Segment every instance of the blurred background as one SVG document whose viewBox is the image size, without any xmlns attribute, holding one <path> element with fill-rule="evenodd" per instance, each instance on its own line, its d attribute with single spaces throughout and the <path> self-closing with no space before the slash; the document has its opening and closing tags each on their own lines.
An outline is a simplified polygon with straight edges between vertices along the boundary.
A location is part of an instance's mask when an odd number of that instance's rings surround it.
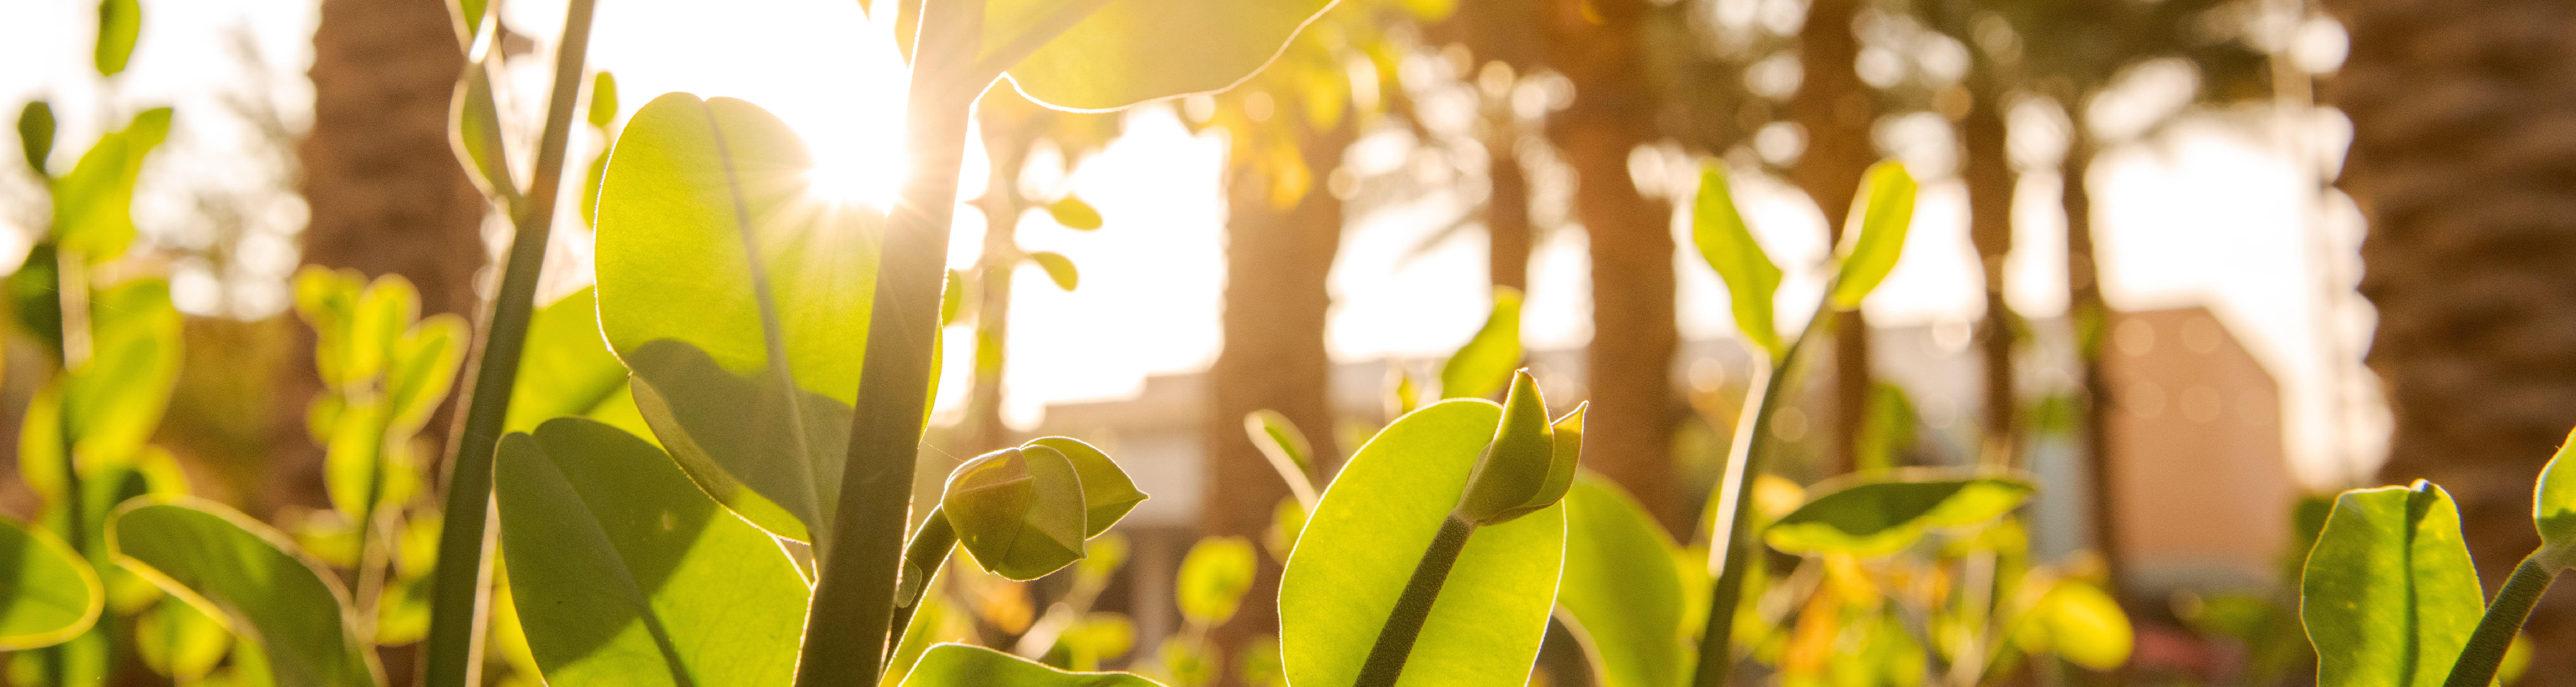
<svg viewBox="0 0 2576 687">
<path fill-rule="evenodd" d="M 1692 541 L 1755 372 L 1720 282 L 1691 246 L 1689 213 L 1705 164 L 1725 168 L 1754 233 L 1784 272 L 1782 303 L 1812 300 L 1865 167 L 1899 159 L 1925 184 L 1902 262 L 1860 310 L 1817 321 L 1784 306 L 1778 326 L 1825 335 L 1773 431 L 1790 444 L 1779 473 L 1803 484 L 1868 465 L 1972 465 L 1999 455 L 2044 486 L 2028 517 L 2033 556 L 2099 566 L 2141 627 L 2132 678 L 2182 685 L 2306 680 L 2305 669 L 2265 670 L 2262 644 L 2212 619 L 2215 599 L 2276 598 L 2299 551 L 2301 497 L 2426 477 L 2452 490 L 2489 588 L 2537 541 L 2525 518 L 2531 479 L 2576 417 L 2576 5 L 2535 0 L 1344 0 L 1239 88 L 1107 114 L 1050 112 L 997 85 L 978 109 L 949 256 L 967 303 L 949 330 L 924 480 L 971 456 L 1047 433 L 1082 437 L 1120 458 L 1152 497 L 1125 523 L 1134 555 L 1099 603 L 1133 617 L 1140 647 L 1179 630 L 1169 579 L 1191 541 L 1206 535 L 1262 536 L 1285 489 L 1241 427 L 1247 412 L 1278 410 L 1327 458 L 1346 456 L 1391 415 L 1398 388 L 1436 377 L 1442 360 L 1482 327 L 1498 293 L 1519 298 L 1528 362 L 1554 400 L 1594 403 L 1584 461 L 1631 491 L 1680 541 Z M 30 251 L 51 222 L 44 169 L 68 170 L 91 141 L 147 108 L 173 107 L 171 133 L 135 182 L 136 251 L 108 269 L 166 276 L 187 323 L 178 392 L 153 441 L 176 455 L 198 492 L 274 520 L 328 507 L 305 407 L 320 390 L 310 329 L 292 312 L 291 275 L 306 264 L 404 276 L 420 288 L 424 312 L 473 315 L 492 289 L 508 225 L 457 166 L 447 119 L 463 58 L 450 9 L 435 0 L 146 0 L 132 61 L 110 78 L 91 63 L 101 6 L 82 0 L 11 0 L 0 14 L 0 104 L 48 103 L 60 144 L 0 173 L 0 265 Z M 752 100 L 797 127 L 840 193 L 883 204 L 900 181 L 904 69 L 890 26 L 850 0 L 602 1 L 588 63 L 613 74 L 627 110 L 669 90 Z M 499 99 L 509 145 L 533 147 L 563 3 L 501 2 Z M 2562 589 L 2529 626 L 2539 655 L 2528 684 L 2576 684 L 2576 599 Z M 579 291 L 591 279 L 586 208 L 566 202 L 551 246 L 540 301 Z M 19 418 L 52 364 L 36 340 L 11 331 L 0 417 Z M 1063 584 L 991 590 L 986 631 L 1016 634 Z M 574 130 L 572 175 L 609 150 L 615 120 Z M 32 518 L 35 492 L 0 472 L 0 513 Z M 1274 624 L 1269 603 L 1250 600 L 1219 636 Z M 419 440 L 442 456 L 445 410 Z M 1278 561 L 1264 554 L 1256 599 L 1277 581 Z M 15 463 L 17 422 L 5 422 L 0 461 Z M 1076 280 L 1031 257 L 1080 265 Z"/>
</svg>

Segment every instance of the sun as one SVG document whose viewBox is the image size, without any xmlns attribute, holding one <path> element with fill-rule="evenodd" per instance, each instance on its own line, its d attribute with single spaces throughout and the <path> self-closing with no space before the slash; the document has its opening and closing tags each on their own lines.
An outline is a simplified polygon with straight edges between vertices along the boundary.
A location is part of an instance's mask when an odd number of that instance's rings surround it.
<svg viewBox="0 0 2576 687">
<path fill-rule="evenodd" d="M 866 204 L 882 210 L 890 207 L 899 193 L 903 167 L 900 162 L 856 154 L 820 154 L 816 165 L 806 172 L 807 192 L 811 197 L 836 204 Z"/>
</svg>

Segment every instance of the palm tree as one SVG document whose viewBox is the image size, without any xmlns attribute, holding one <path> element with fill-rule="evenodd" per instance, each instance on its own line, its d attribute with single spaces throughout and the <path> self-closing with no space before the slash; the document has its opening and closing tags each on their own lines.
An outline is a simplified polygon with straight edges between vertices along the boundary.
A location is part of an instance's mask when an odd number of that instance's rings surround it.
<svg viewBox="0 0 2576 687">
<path fill-rule="evenodd" d="M 369 275 L 402 274 L 420 289 L 423 313 L 457 313 L 476 320 L 475 276 L 487 263 L 481 229 L 488 204 L 465 175 L 448 143 L 449 100 L 465 61 L 447 3 L 412 0 L 324 0 L 314 35 L 314 115 L 310 131 L 298 149 L 310 221 L 302 236 L 303 264 L 356 269 Z M 294 402 L 280 403 L 271 424 L 274 449 L 258 502 L 270 509 L 289 504 L 325 507 L 319 469 L 322 454 L 306 435 L 303 400 L 320 390 L 319 379 L 309 367 L 291 366 L 296 371 L 276 392 Z M 299 351 L 288 360 L 310 360 L 312 340 L 299 326 Z M 443 441 L 445 422 L 431 422 L 430 438 Z"/>
<path fill-rule="evenodd" d="M 2576 380 L 2566 328 L 2576 322 L 2575 276 L 2566 269 L 2576 238 L 2567 208 L 2576 195 L 2566 182 L 2575 157 L 2560 141 L 2565 119 L 2576 111 L 2563 95 L 2576 71 L 2576 8 L 2553 2 L 2418 3 L 2389 0 L 2332 0 L 2324 4 L 2351 32 L 2350 54 L 2335 82 L 2334 101 L 2351 119 L 2354 136 L 2339 185 L 2357 201 L 2371 227 L 2361 250 L 2366 272 L 2360 290 L 2377 307 L 2379 320 L 2367 361 L 2384 383 L 2396 425 L 2382 479 L 2431 478 L 2448 488 L 2461 507 L 2465 538 L 2490 588 L 2538 541 L 2528 521 L 2532 476 L 2567 434 Z M 2535 647 L 2576 647 L 2576 624 L 2565 589 L 2544 602 L 2527 629 Z M 2576 652 L 2537 650 L 2525 684 L 2576 685 Z"/>
<path fill-rule="evenodd" d="M 1789 105 L 1792 118 L 1805 132 L 1805 147 L 1790 175 L 1823 212 L 1831 240 L 1840 241 L 1844 216 L 1868 167 L 1878 159 L 1870 130 L 1878 108 L 1870 88 L 1860 78 L 1854 68 L 1861 46 L 1852 29 L 1861 0 L 1814 0 L 1798 37 L 1801 82 Z M 1830 322 L 1810 323 L 1833 327 L 1834 418 L 1828 475 L 1846 472 L 1857 466 L 1857 442 L 1865 423 L 1871 385 L 1868 325 L 1859 309 L 1837 313 Z"/>
</svg>

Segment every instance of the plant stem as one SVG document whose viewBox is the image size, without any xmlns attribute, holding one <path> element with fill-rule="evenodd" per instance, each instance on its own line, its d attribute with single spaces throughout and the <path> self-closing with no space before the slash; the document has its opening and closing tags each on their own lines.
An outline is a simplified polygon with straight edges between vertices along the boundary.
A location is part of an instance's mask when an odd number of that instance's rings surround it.
<svg viewBox="0 0 2576 687">
<path fill-rule="evenodd" d="M 2493 600 L 2444 683 L 2445 687 L 2485 687 L 2490 684 L 2507 650 L 2539 599 L 2552 583 L 2559 566 L 2553 565 L 2549 549 L 2545 548 L 2530 555 L 2519 564 Z"/>
<path fill-rule="evenodd" d="M 972 105 L 989 81 L 966 88 L 940 65 L 972 52 L 980 26 L 981 2 L 925 2 L 921 39 L 907 106 L 907 141 L 913 168 L 887 220 L 841 490 L 834 510 L 829 547 L 818 551 L 817 578 L 795 684 L 799 687 L 839 687 L 876 684 L 885 665 L 908 518 L 913 475 L 929 391 L 949 231 Z"/>
<path fill-rule="evenodd" d="M 1390 687 L 1396 684 L 1415 643 L 1437 600 L 1440 590 L 1476 526 L 1455 512 L 1446 517 L 1398 599 L 1396 606 L 1378 635 L 1355 682 L 1355 687 Z"/>
<path fill-rule="evenodd" d="M 516 227 L 498 289 L 474 353 L 476 374 L 465 385 L 467 403 L 456 431 L 451 433 L 446 498 L 436 566 L 432 579 L 432 617 L 425 650 L 425 685 L 432 687 L 470 687 L 479 683 L 482 643 L 494 540 L 486 522 L 492 511 L 492 461 L 507 414 L 534 305 L 534 296 L 559 198 L 570 128 L 585 75 L 584 64 L 596 0 L 570 0 L 530 191 L 512 219 Z"/>
<path fill-rule="evenodd" d="M 1732 502 L 1725 528 L 1723 541 L 1712 540 L 1712 549 L 1724 552 L 1721 569 L 1710 594 L 1711 603 L 1701 639 L 1693 687 L 1721 687 L 1727 683 L 1732 666 L 1731 635 L 1735 611 L 1739 604 L 1747 568 L 1762 551 L 1752 535 L 1752 488 L 1767 459 L 1769 443 L 1760 441 L 1778 408 L 1785 404 L 1786 383 L 1809 337 L 1803 333 L 1768 371 L 1759 397 L 1751 401 L 1746 421 L 1736 428 L 1735 447 L 1728 471 L 1734 481 L 1722 487 L 1730 490 Z M 1830 308 L 1821 302 L 1809 327 L 1831 314 Z"/>
<path fill-rule="evenodd" d="M 942 508 L 934 507 L 907 547 L 893 614 L 889 624 L 889 645 L 900 646 L 912 619 L 938 573 L 951 555 L 958 540 L 953 526 L 946 517 Z"/>
</svg>

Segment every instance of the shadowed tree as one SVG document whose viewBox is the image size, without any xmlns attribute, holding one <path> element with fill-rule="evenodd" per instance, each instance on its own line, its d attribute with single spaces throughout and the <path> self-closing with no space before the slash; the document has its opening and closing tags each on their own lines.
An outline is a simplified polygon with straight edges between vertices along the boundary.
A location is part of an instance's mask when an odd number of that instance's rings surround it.
<svg viewBox="0 0 2576 687">
<path fill-rule="evenodd" d="M 2576 273 L 2566 268 L 2576 257 L 2576 139 L 2567 135 L 2576 119 L 2576 8 L 2565 3 L 2527 0 L 2451 4 L 2416 0 L 2330 0 L 2324 4 L 2350 28 L 2351 52 L 2334 84 L 2334 103 L 2352 119 L 2353 140 L 2340 183 L 2358 202 L 2371 228 L 2363 244 L 2363 291 L 2380 316 L 2367 361 L 2386 387 L 2395 425 L 2382 480 L 2433 479 L 2449 490 L 2460 506 L 2465 538 L 2489 589 L 2539 541 L 2530 523 L 2532 479 L 2576 417 Z M 2525 627 L 2537 650 L 2523 685 L 2575 685 L 2576 595 L 2561 584 Z"/>
<path fill-rule="evenodd" d="M 1870 130 L 1878 108 L 1871 91 L 1854 69 L 1861 47 L 1853 28 L 1861 0 L 1817 0 L 1811 2 L 1798 38 L 1801 81 L 1788 106 L 1792 119 L 1803 131 L 1805 146 L 1789 177 L 1813 199 L 1826 220 L 1830 240 L 1839 241 L 1844 230 L 1843 222 L 1865 171 L 1878 159 Z M 1829 450 L 1829 474 L 1848 472 L 1857 465 L 1857 442 L 1865 424 L 1870 389 L 1868 324 L 1858 309 L 1834 314 L 1829 326 L 1833 327 L 1834 415 Z"/>
</svg>

